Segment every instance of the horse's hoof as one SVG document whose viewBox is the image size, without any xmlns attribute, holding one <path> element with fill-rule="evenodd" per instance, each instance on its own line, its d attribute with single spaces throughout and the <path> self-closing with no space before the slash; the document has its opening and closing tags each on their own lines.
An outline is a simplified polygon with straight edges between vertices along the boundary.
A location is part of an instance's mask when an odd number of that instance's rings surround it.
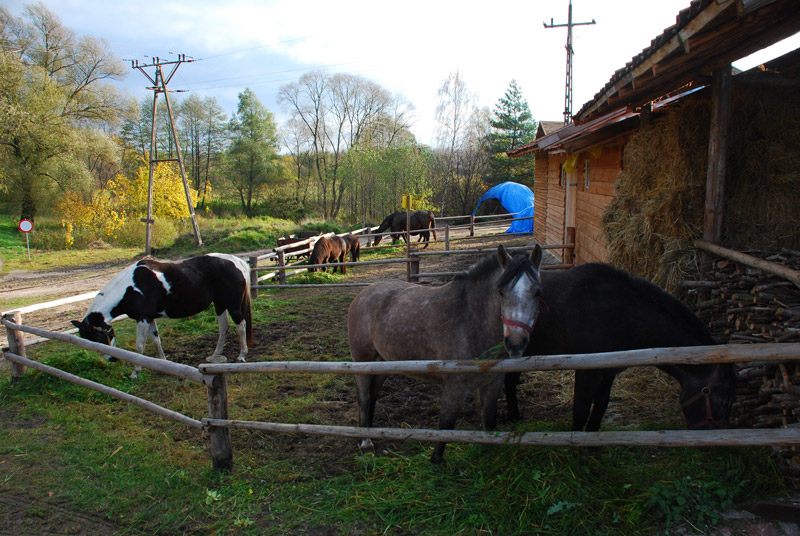
<svg viewBox="0 0 800 536">
<path fill-rule="evenodd" d="M 367 439 L 362 440 L 362 441 L 359 446 L 360 449 L 362 453 L 368 453 L 376 451 L 374 445 L 371 440 L 367 438 Z"/>
<path fill-rule="evenodd" d="M 134 373 L 133 371 L 129 377 L 131 379 L 136 379 L 138 376 L 138 374 L 135 370 Z"/>
<path fill-rule="evenodd" d="M 227 362 L 227 358 L 224 356 L 220 354 L 213 354 L 207 358 L 206 361 L 212 363 L 223 363 Z"/>
<path fill-rule="evenodd" d="M 245 361 L 245 357 L 241 356 L 240 355 L 237 359 L 237 362 L 244 363 Z"/>
</svg>

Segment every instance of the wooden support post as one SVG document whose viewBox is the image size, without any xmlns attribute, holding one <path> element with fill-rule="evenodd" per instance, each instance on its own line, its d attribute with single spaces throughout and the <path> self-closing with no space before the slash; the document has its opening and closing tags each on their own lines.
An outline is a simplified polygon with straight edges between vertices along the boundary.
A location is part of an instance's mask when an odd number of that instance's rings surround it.
<svg viewBox="0 0 800 536">
<path fill-rule="evenodd" d="M 210 438 L 210 446 L 213 468 L 218 471 L 226 471 L 232 469 L 233 461 L 232 448 L 229 429 L 224 427 L 209 426 L 208 431 Z M 207 389 L 210 418 L 228 419 L 227 383 L 225 374 L 216 374 L 211 384 Z"/>
<path fill-rule="evenodd" d="M 22 357 L 26 357 L 24 341 L 20 331 L 6 327 L 9 348 L 9 352 L 18 355 Z M 23 375 L 25 371 L 25 366 L 11 361 L 12 373 L 12 383 L 17 382 Z M 21 313 L 18 311 L 6 314 L 2 317 L 16 324 L 21 324 Z"/>
<path fill-rule="evenodd" d="M 570 226 L 566 227 L 565 242 L 568 246 L 564 248 L 563 261 L 565 264 L 569 264 L 574 266 L 575 262 L 575 250 L 576 228 Z"/>
<path fill-rule="evenodd" d="M 470 218 L 470 236 L 472 237 L 474 236 L 475 228 L 475 215 L 471 213 Z"/>
<path fill-rule="evenodd" d="M 252 299 L 258 298 L 258 272 L 253 270 L 258 268 L 258 256 L 250 256 L 248 262 L 251 269 L 250 276 L 250 293 Z"/>
<path fill-rule="evenodd" d="M 731 66 L 727 65 L 713 72 L 712 87 L 711 117 L 709 141 L 703 239 L 708 242 L 718 244 L 721 238 L 724 207 L 724 189 L 725 183 L 728 137 L 731 109 Z M 703 262 L 704 272 L 712 262 L 712 255 L 704 254 Z"/>
<path fill-rule="evenodd" d="M 278 253 L 278 267 L 286 267 L 285 258 L 285 252 L 281 249 Z M 286 284 L 286 270 L 284 269 L 278 272 L 279 284 L 283 285 Z"/>
<path fill-rule="evenodd" d="M 414 282 L 419 283 L 420 261 L 419 251 L 416 249 L 412 249 L 408 256 L 409 260 L 408 265 L 408 282 Z"/>
<path fill-rule="evenodd" d="M 450 251 L 450 226 L 448 223 L 445 227 L 445 249 L 446 251 Z"/>
</svg>

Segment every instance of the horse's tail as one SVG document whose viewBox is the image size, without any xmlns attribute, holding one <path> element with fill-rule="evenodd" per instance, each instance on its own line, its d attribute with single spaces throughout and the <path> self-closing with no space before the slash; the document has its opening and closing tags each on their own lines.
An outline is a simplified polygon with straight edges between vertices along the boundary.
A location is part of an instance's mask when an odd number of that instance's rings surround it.
<svg viewBox="0 0 800 536">
<path fill-rule="evenodd" d="M 356 236 L 355 240 L 351 254 L 352 256 L 352 261 L 357 263 L 360 257 L 360 242 L 358 238 Z"/>
<path fill-rule="evenodd" d="M 434 215 L 431 211 L 429 214 L 430 218 L 430 225 L 434 240 L 435 241 L 437 241 L 436 228 L 435 217 Z"/>
</svg>

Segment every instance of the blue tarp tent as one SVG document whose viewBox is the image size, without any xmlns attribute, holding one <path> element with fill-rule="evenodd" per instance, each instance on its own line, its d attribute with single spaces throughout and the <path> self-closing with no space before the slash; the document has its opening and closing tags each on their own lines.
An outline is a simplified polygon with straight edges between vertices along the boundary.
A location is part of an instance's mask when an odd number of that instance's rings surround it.
<svg viewBox="0 0 800 536">
<path fill-rule="evenodd" d="M 481 197 L 473 214 L 475 214 L 484 200 L 489 199 L 497 199 L 506 211 L 510 213 L 519 213 L 515 218 L 528 217 L 532 217 L 534 208 L 534 194 L 527 186 L 513 182 L 505 182 L 491 188 Z M 514 233 L 533 233 L 533 219 L 529 220 L 519 221 L 512 222 L 511 227 L 505 232 Z"/>
</svg>

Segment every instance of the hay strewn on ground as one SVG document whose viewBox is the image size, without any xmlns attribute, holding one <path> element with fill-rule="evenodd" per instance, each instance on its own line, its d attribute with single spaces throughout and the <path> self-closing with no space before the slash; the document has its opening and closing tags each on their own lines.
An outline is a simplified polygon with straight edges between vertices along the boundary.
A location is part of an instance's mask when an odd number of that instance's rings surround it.
<svg viewBox="0 0 800 536">
<path fill-rule="evenodd" d="M 710 114 L 710 92 L 705 91 L 687 98 L 665 118 L 640 131 L 625 146 L 623 169 L 615 185 L 615 197 L 606 210 L 603 221 L 610 262 L 651 280 L 672 292 L 677 291 L 679 282 L 698 274 L 700 254 L 691 247 L 691 241 L 702 236 Z M 800 89 L 779 87 L 767 83 L 761 74 L 760 83 L 750 79 L 734 80 L 722 244 L 738 250 L 755 249 L 772 250 L 800 247 L 800 105 Z"/>
</svg>

